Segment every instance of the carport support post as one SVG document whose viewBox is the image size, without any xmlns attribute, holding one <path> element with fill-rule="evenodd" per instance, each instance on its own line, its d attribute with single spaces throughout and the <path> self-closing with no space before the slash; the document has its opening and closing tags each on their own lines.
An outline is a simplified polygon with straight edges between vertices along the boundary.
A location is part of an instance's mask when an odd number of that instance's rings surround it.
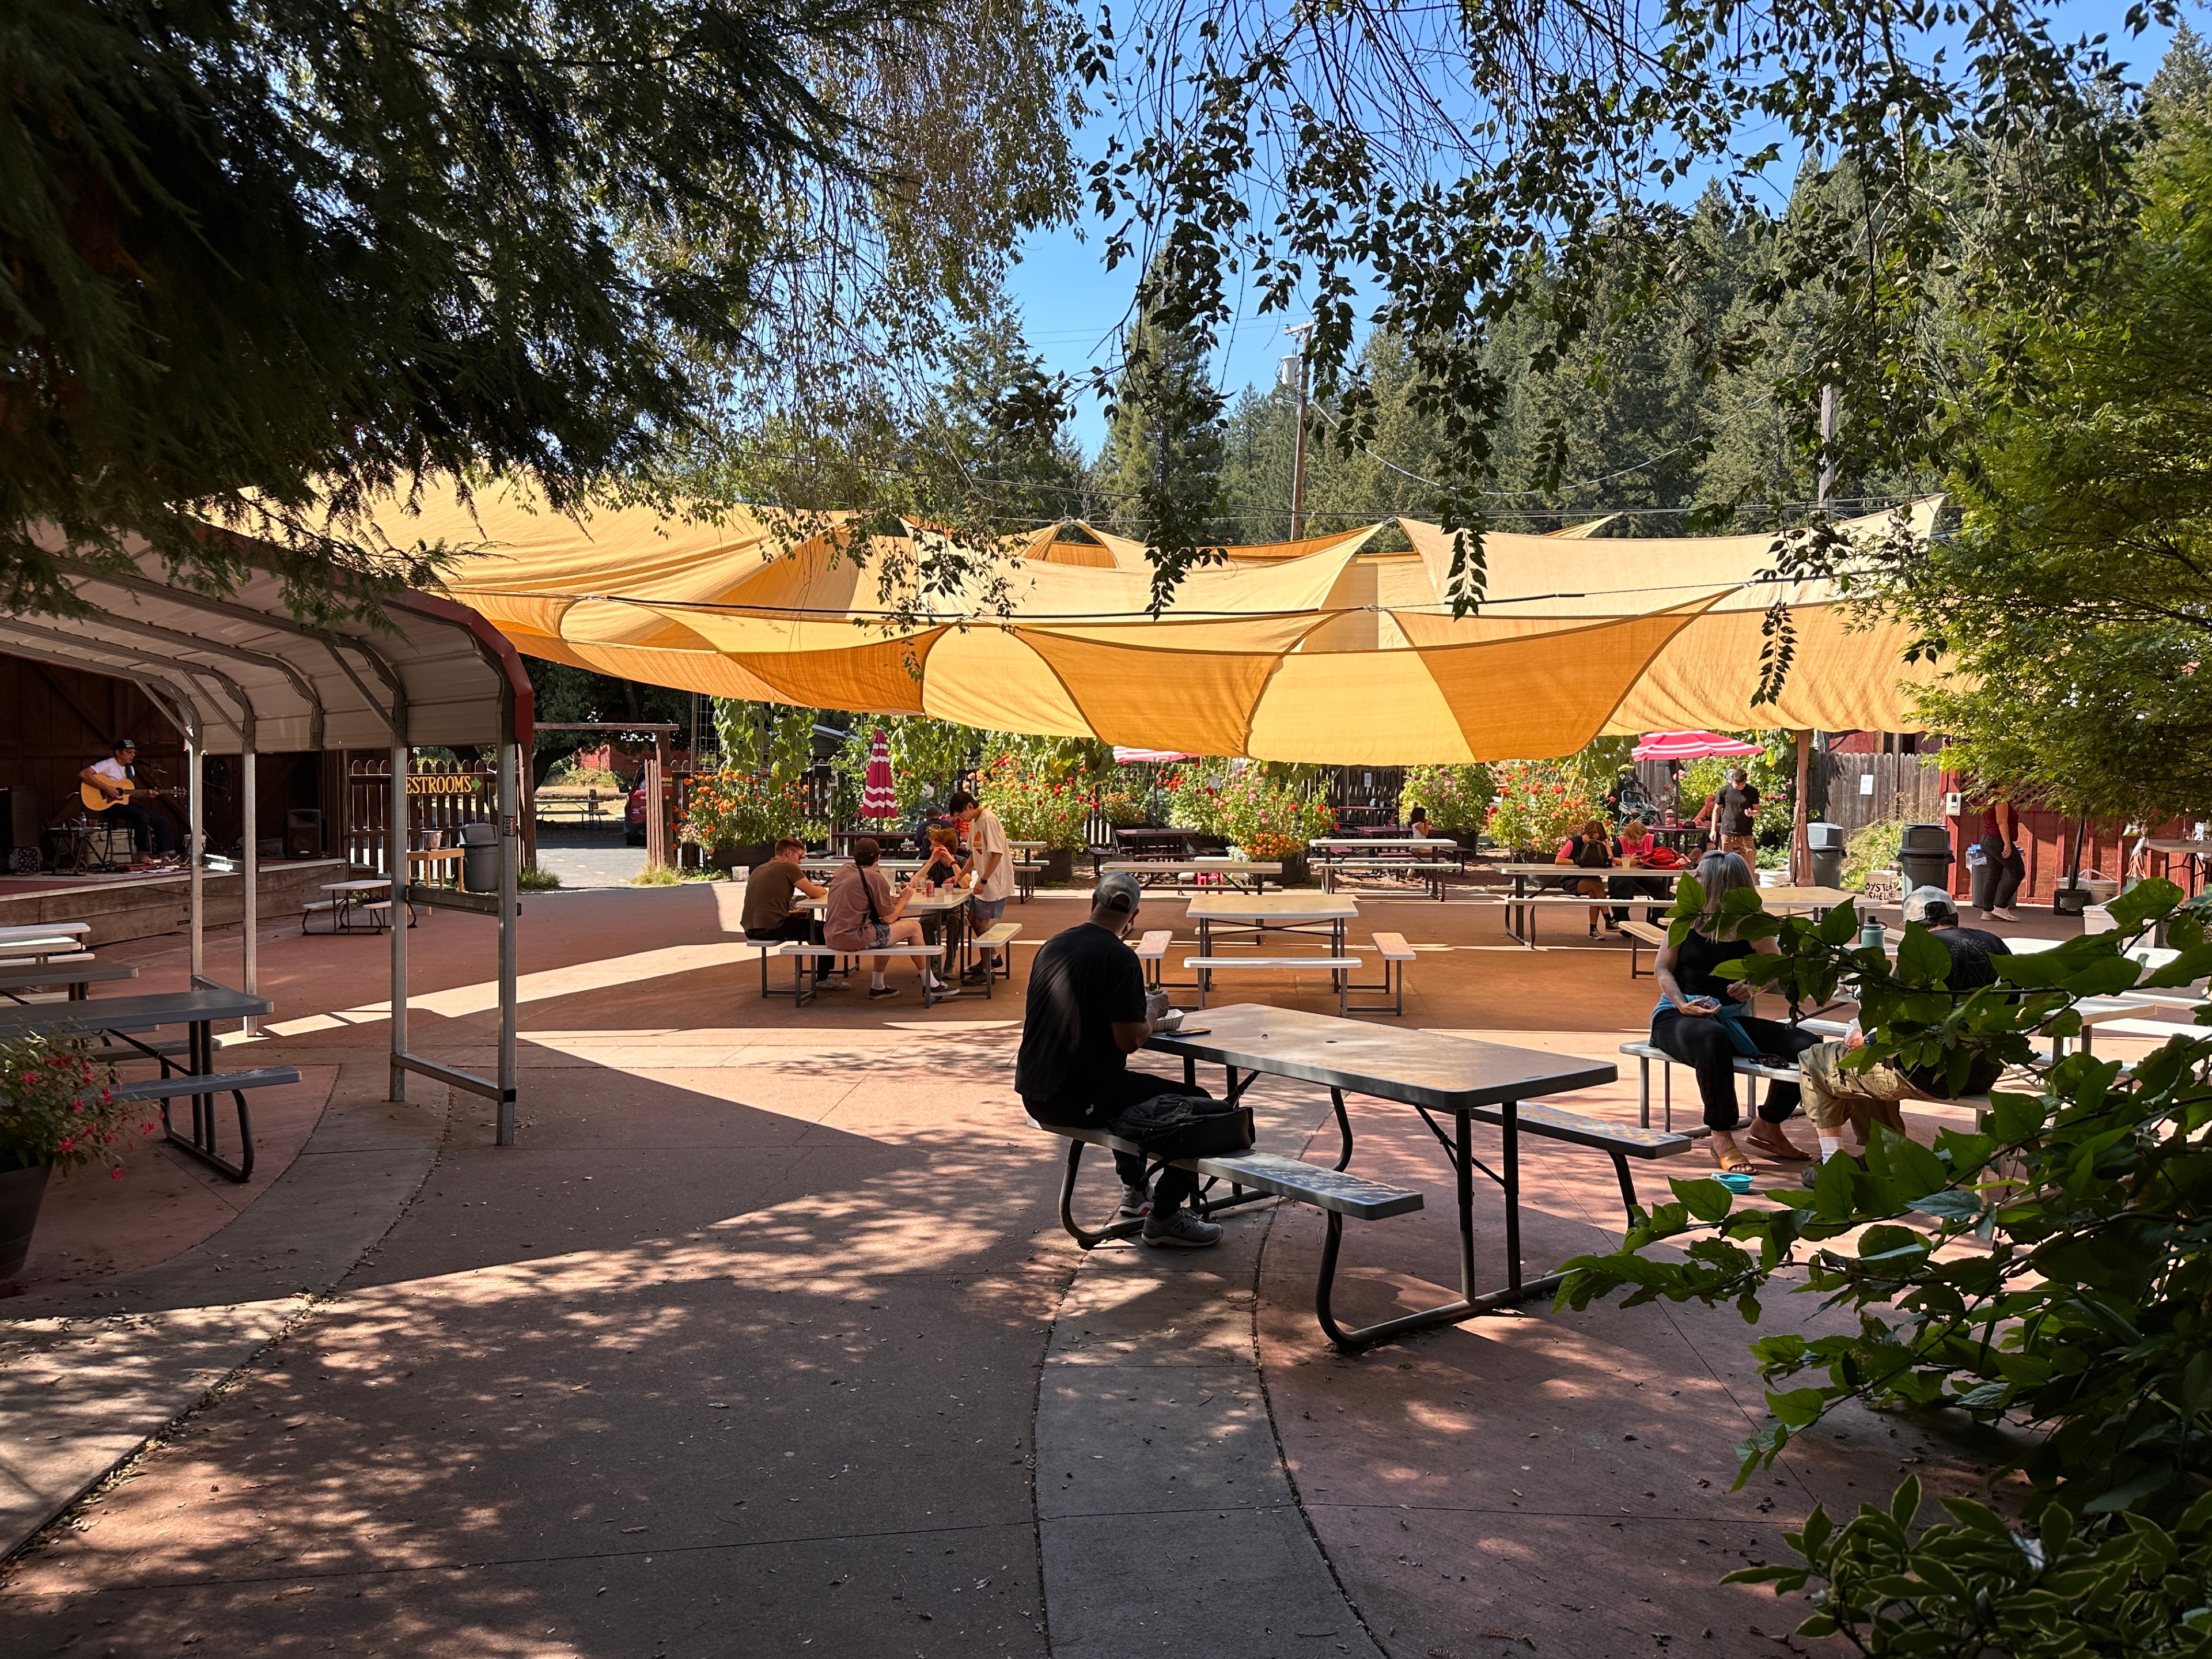
<svg viewBox="0 0 2212 1659">
<path fill-rule="evenodd" d="M 501 1091 L 497 1111 L 495 1141 L 498 1146 L 513 1146 L 516 1139 L 517 935 L 519 929 L 519 873 L 521 849 L 521 749 L 510 734 L 499 750 L 499 804 L 501 857 L 499 895 L 498 952 L 500 1030 L 497 1078 Z"/>
<path fill-rule="evenodd" d="M 188 719 L 187 734 L 186 775 L 189 794 L 188 836 L 189 947 L 189 971 L 193 988 L 200 988 L 204 973 L 204 808 L 203 730 L 196 711 Z"/>
<path fill-rule="evenodd" d="M 395 723 L 390 771 L 391 793 L 387 810 L 386 857 L 391 904 L 387 915 L 390 935 L 390 1025 L 392 1052 L 389 1099 L 393 1104 L 405 1102 L 405 1073 L 398 1058 L 408 1051 L 407 1012 L 407 910 L 405 903 L 410 807 L 408 787 L 411 757 L 404 729 Z"/>
<path fill-rule="evenodd" d="M 250 707 L 245 711 L 240 763 L 242 769 L 240 799 L 244 828 L 242 838 L 243 916 L 243 989 L 248 996 L 258 994 L 258 857 L 257 771 L 254 719 Z M 243 1035 L 256 1035 L 258 1017 L 248 1015 L 243 1023 Z"/>
<path fill-rule="evenodd" d="M 1792 884 L 1811 885 L 1812 880 L 1808 826 L 1810 763 L 1813 733 L 1807 728 L 1795 732 L 1796 762 L 1790 862 Z"/>
<path fill-rule="evenodd" d="M 663 767 L 661 758 L 662 742 L 660 733 L 653 733 L 653 748 L 644 762 L 647 797 L 647 864 L 649 868 L 660 868 L 669 863 L 667 828 L 662 802 Z"/>
</svg>

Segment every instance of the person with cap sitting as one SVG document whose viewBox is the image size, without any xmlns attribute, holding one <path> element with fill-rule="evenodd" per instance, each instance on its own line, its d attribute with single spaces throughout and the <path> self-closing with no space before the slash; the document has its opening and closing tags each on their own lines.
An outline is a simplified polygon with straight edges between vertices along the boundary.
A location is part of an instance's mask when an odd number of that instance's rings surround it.
<svg viewBox="0 0 2212 1659">
<path fill-rule="evenodd" d="M 1146 994 L 1141 963 L 1123 939 L 1140 908 L 1140 887 L 1133 874 L 1117 871 L 1097 884 L 1089 919 L 1050 938 L 1039 950 L 1028 979 L 1024 1025 L 1016 1065 L 1015 1089 L 1032 1118 L 1041 1124 L 1105 1129 L 1127 1109 L 1167 1093 L 1210 1097 L 1205 1091 L 1127 1069 L 1126 1059 L 1168 1022 L 1166 993 Z M 1143 1242 L 1154 1247 L 1194 1249 L 1216 1244 L 1224 1231 L 1185 1208 L 1199 1188 L 1194 1172 L 1167 1166 L 1148 1193 L 1143 1154 L 1115 1152 L 1115 1164 L 1123 1185 L 1121 1215 L 1144 1218 Z"/>
<path fill-rule="evenodd" d="M 160 793 L 147 789 L 136 780 L 136 740 L 127 736 L 116 738 L 112 746 L 112 757 L 94 763 L 80 771 L 79 781 L 108 804 L 96 811 L 96 816 L 127 828 L 133 848 L 132 870 L 148 870 L 173 859 L 176 841 L 167 821 L 131 799 L 133 793 Z"/>
<path fill-rule="evenodd" d="M 1909 1100 L 1943 1101 L 1954 1098 L 1941 1068 L 1878 1063 L 1862 1069 L 1843 1067 L 1844 1057 L 1863 1047 L 1865 1039 L 1855 1023 L 1844 1038 L 1821 1043 L 1804 1051 L 1799 1058 L 1803 1105 L 1819 1138 L 1820 1162 L 1841 1152 L 1843 1127 L 1850 1123 L 1863 1150 L 1868 1146 L 1871 1123 L 1878 1121 L 1899 1136 L 1905 1133 L 1899 1103 Z M 1903 906 L 1903 921 L 1921 923 L 1949 955 L 1951 965 L 1944 983 L 1952 994 L 1963 996 L 1998 981 L 1991 957 L 2012 953 L 2004 939 L 1992 933 L 1960 926 L 1955 900 L 1942 889 L 1925 885 L 1909 893 Z M 1978 1060 L 1959 1092 L 1969 1096 L 1985 1094 L 2002 1071 L 1995 1061 Z M 1817 1179 L 1817 1161 L 1802 1177 L 1808 1188 Z"/>
</svg>

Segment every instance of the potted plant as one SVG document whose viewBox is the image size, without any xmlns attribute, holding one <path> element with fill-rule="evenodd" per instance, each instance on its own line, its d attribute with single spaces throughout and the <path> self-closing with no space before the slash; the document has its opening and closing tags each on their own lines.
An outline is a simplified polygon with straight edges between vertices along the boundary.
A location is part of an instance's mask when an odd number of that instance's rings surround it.
<svg viewBox="0 0 2212 1659">
<path fill-rule="evenodd" d="M 94 1064 L 64 1038 L 37 1036 L 0 1044 L 0 1281 L 12 1279 L 23 1267 L 49 1178 L 55 1169 L 68 1170 L 106 1161 L 114 1176 L 122 1173 L 113 1160 L 131 1127 L 148 1109 L 142 1103 L 118 1103 L 112 1097 L 112 1070 Z M 147 1121 L 139 1132 L 150 1135 L 155 1124 Z"/>
<path fill-rule="evenodd" d="M 719 868 L 750 867 L 768 861 L 778 840 L 798 833 L 805 820 L 805 797 L 797 781 L 777 782 L 769 775 L 727 769 L 694 780 L 678 834 L 683 842 L 705 849 L 709 861 Z"/>
</svg>

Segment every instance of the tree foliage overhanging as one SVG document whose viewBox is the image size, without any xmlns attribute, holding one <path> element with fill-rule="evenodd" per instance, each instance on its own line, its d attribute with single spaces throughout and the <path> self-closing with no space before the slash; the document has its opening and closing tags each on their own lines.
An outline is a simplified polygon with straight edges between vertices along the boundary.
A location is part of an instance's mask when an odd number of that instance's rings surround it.
<svg viewBox="0 0 2212 1659">
<path fill-rule="evenodd" d="M 1735 201 L 1751 204 L 1784 147 L 1810 161 L 1820 189 L 1798 191 L 1777 238 L 1763 311 L 1687 342 L 1702 374 L 1759 365 L 1802 449 L 1817 448 L 1820 388 L 1835 387 L 1843 418 L 1825 456 L 1852 471 L 1946 460 L 1957 409 L 1958 355 L 1936 311 L 2069 298 L 2094 277 L 2127 221 L 2126 159 L 2134 140 L 2119 76 L 2100 42 L 2061 43 L 2027 0 L 1970 0 L 1963 6 L 1847 0 L 1809 7 L 1739 0 L 1704 7 L 1268 8 L 1226 0 L 1189 8 L 1143 1 L 1099 22 L 1082 60 L 1121 118 L 1121 131 L 1089 181 L 1112 255 L 1146 261 L 1142 299 L 1152 315 L 1209 347 L 1248 290 L 1266 311 L 1314 307 L 1316 361 L 1324 388 L 1343 392 L 1351 434 L 1364 440 L 1372 413 L 1351 364 L 1361 312 L 1412 354 L 1418 400 L 1437 438 L 1430 512 L 1474 532 L 1488 520 L 1495 430 L 1517 368 L 1492 349 L 1504 331 L 1522 329 L 1522 362 L 1537 370 L 1674 299 L 1685 210 L 1667 192 L 1702 174 Z M 1454 565 L 1462 603 L 1480 595 L 1480 537 L 1463 537 Z M 2130 12 L 2131 30 L 2172 10 L 2160 0 Z"/>
<path fill-rule="evenodd" d="M 991 302 L 1003 254 L 1022 231 L 1064 212 L 1072 183 L 1063 98 L 1066 21 L 1048 0 L 999 0 L 949 18 L 927 0 L 756 0 L 704 7 L 678 0 L 330 3 L 328 0 L 76 0 L 0 15 L 0 70 L 8 86 L 0 193 L 0 603 L 14 610 L 69 603 L 55 565 L 31 532 L 42 520 L 95 551 L 135 530 L 197 580 L 234 580 L 239 555 L 203 529 L 211 515 L 287 548 L 295 605 L 313 615 L 380 581 L 422 578 L 426 551 L 381 546 L 355 517 L 364 497 L 428 473 L 526 476 L 558 507 L 611 477 L 651 477 L 670 445 L 727 412 L 792 408 L 892 365 Z"/>
</svg>

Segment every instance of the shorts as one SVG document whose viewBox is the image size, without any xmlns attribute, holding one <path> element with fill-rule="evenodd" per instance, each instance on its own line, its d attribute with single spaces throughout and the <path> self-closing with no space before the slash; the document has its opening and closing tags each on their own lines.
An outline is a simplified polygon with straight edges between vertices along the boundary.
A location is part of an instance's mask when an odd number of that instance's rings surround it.
<svg viewBox="0 0 2212 1659">
<path fill-rule="evenodd" d="M 988 926 L 1002 920 L 1008 901 L 1004 898 L 988 900 L 979 897 L 971 897 L 969 903 L 978 926 Z"/>
<path fill-rule="evenodd" d="M 1741 836 L 1722 835 L 1717 839 L 1720 851 L 1737 853 L 1755 870 L 1756 866 L 1756 849 L 1755 836 L 1748 835 Z"/>
<path fill-rule="evenodd" d="M 891 927 L 890 923 L 878 921 L 871 924 L 871 944 L 867 948 L 878 950 L 887 948 L 891 943 Z"/>
</svg>

